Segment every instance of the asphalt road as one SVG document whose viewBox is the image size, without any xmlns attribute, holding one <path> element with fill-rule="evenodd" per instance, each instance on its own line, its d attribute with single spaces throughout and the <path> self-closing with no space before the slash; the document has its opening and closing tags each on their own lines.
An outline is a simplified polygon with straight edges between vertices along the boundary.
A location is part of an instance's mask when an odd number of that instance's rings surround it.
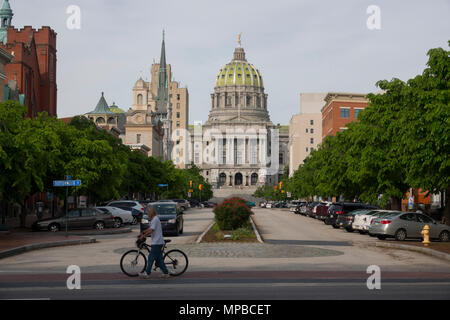
<svg viewBox="0 0 450 320">
<path fill-rule="evenodd" d="M 189 210 L 185 215 L 185 233 L 179 237 L 172 237 L 173 245 L 189 254 L 189 269 L 183 276 L 162 280 L 154 273 L 150 279 L 129 278 L 122 274 L 118 265 L 121 254 L 132 246 L 137 233 L 99 237 L 99 243 L 72 247 L 46 249 L 0 260 L 0 299 L 126 299 L 215 300 L 340 299 L 450 299 L 450 263 L 421 254 L 399 250 L 380 249 L 373 246 L 376 239 L 332 228 L 319 221 L 293 214 L 285 210 L 273 209 L 256 209 L 254 217 L 265 243 L 261 244 L 195 244 L 195 239 L 211 223 L 213 215 L 210 209 Z M 78 265 L 81 269 L 81 290 L 68 290 L 66 283 L 70 275 L 65 272 L 68 265 Z M 380 266 L 380 289 L 368 290 L 367 281 L 370 276 L 366 269 L 372 265 Z"/>
</svg>

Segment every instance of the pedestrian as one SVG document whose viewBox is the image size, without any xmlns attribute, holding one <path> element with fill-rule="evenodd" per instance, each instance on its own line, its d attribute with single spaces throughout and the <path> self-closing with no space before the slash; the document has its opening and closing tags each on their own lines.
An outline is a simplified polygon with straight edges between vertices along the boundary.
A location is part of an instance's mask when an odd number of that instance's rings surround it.
<svg viewBox="0 0 450 320">
<path fill-rule="evenodd" d="M 150 235 L 152 239 L 151 248 L 148 259 L 147 267 L 145 271 L 140 273 L 139 275 L 144 278 L 149 278 L 152 270 L 153 264 L 156 260 L 156 265 L 160 268 L 163 273 L 162 277 L 166 279 L 169 277 L 168 270 L 164 262 L 162 251 L 165 244 L 162 231 L 161 223 L 158 217 L 154 208 L 149 205 L 147 212 L 147 214 L 151 220 L 150 227 L 142 232 L 139 238 L 142 240 L 146 237 Z"/>
</svg>

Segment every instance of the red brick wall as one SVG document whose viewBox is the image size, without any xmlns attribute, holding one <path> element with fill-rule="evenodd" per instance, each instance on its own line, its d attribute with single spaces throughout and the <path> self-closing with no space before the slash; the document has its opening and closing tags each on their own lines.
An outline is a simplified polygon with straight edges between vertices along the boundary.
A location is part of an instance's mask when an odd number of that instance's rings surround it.
<svg viewBox="0 0 450 320">
<path fill-rule="evenodd" d="M 368 104 L 365 102 L 355 102 L 337 101 L 333 101 L 322 111 L 322 139 L 329 135 L 334 135 L 347 125 L 347 123 L 352 122 L 357 120 L 355 114 L 355 110 L 358 108 L 366 108 Z M 349 118 L 341 118 L 341 107 L 349 108 Z"/>
<path fill-rule="evenodd" d="M 8 42 L 6 46 L 0 45 L 11 54 L 14 52 L 14 57 L 12 62 L 6 65 L 6 81 L 13 80 L 17 80 L 18 88 L 20 93 L 25 95 L 25 104 L 28 108 L 28 117 L 34 117 L 38 112 L 47 111 L 50 115 L 57 116 L 57 110 L 56 60 L 56 33 L 48 27 L 44 27 L 38 30 L 34 30 L 31 26 L 27 26 L 19 30 L 9 26 L 7 36 Z"/>
</svg>

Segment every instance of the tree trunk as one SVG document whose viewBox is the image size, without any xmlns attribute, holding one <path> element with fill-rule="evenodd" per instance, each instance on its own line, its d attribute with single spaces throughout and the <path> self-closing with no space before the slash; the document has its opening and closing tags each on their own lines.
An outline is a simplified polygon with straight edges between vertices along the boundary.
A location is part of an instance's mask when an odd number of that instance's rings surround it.
<svg viewBox="0 0 450 320">
<path fill-rule="evenodd" d="M 391 197 L 391 210 L 394 210 L 401 211 L 402 207 L 401 209 L 401 198 Z"/>
<path fill-rule="evenodd" d="M 19 217 L 20 219 L 20 226 L 21 228 L 25 228 L 26 226 L 26 218 L 28 214 L 28 209 L 26 205 L 26 201 L 23 205 L 22 203 L 22 209 Z"/>
<path fill-rule="evenodd" d="M 450 225 L 450 187 L 447 187 L 445 191 L 445 203 L 444 212 L 445 224 Z"/>
</svg>

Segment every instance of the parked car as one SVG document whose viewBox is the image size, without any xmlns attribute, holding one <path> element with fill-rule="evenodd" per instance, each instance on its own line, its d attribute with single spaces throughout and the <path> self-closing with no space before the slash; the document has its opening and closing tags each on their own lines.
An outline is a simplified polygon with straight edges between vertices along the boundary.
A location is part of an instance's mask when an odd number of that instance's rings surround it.
<svg viewBox="0 0 450 320">
<path fill-rule="evenodd" d="M 321 203 L 319 202 L 309 202 L 306 208 L 306 210 L 305 215 L 309 217 L 312 217 L 313 213 L 313 208 L 319 204 Z"/>
<path fill-rule="evenodd" d="M 261 203 L 259 204 L 261 208 L 266 208 L 267 201 L 261 201 L 263 202 L 259 202 Z"/>
<path fill-rule="evenodd" d="M 213 208 L 217 206 L 217 203 L 206 201 L 205 201 L 201 203 L 204 206 L 202 207 L 209 208 Z"/>
<path fill-rule="evenodd" d="M 56 232 L 66 228 L 66 220 L 67 222 L 67 228 L 71 229 L 94 228 L 98 230 L 102 230 L 106 227 L 107 228 L 114 227 L 114 216 L 110 213 L 106 213 L 95 208 L 83 208 L 81 209 L 74 209 L 69 211 L 67 217 L 65 215 L 58 217 L 39 220 L 32 224 L 32 228 L 34 231 L 45 230 Z"/>
<path fill-rule="evenodd" d="M 268 201 L 270 202 L 267 202 L 265 207 L 267 208 L 271 208 L 275 207 L 274 204 L 274 202 L 272 201 Z"/>
<path fill-rule="evenodd" d="M 351 232 L 356 231 L 353 227 L 353 223 L 355 219 L 355 216 L 369 213 L 370 212 L 374 210 L 372 209 L 358 209 L 360 210 L 356 210 L 343 214 L 339 215 L 337 219 L 336 224 L 345 229 L 346 231 Z"/>
<path fill-rule="evenodd" d="M 306 201 L 298 203 L 296 207 L 292 209 L 295 209 L 290 211 L 294 212 L 296 214 L 300 214 L 303 208 L 304 210 L 305 206 L 306 208 L 307 202 Z"/>
<path fill-rule="evenodd" d="M 255 207 L 257 205 L 255 203 L 251 201 L 247 201 L 246 204 L 249 208 Z"/>
<path fill-rule="evenodd" d="M 287 207 L 291 209 L 292 208 L 298 207 L 296 206 L 302 201 L 298 200 L 293 200 L 287 203 Z"/>
<path fill-rule="evenodd" d="M 190 208 L 190 204 L 187 200 L 183 199 L 173 199 L 171 200 L 180 204 L 180 209 L 183 211 L 185 211 Z"/>
<path fill-rule="evenodd" d="M 320 203 L 314 208 L 315 212 L 314 211 L 315 217 L 315 218 L 323 221 L 325 220 L 328 214 L 328 210 L 331 205 L 331 203 Z"/>
<path fill-rule="evenodd" d="M 131 211 L 131 208 L 135 208 L 134 209 L 139 211 L 144 212 L 145 206 L 146 205 L 142 204 L 138 201 L 130 200 L 115 200 L 117 201 L 112 201 L 107 203 L 106 206 L 111 206 L 116 207 L 129 211 Z"/>
<path fill-rule="evenodd" d="M 121 227 L 124 224 L 128 223 L 132 224 L 136 224 L 137 223 L 137 219 L 135 219 L 130 211 L 124 210 L 116 207 L 108 206 L 104 206 L 102 207 L 96 207 L 97 209 L 102 211 L 106 213 L 110 213 L 114 218 L 114 227 L 117 228 Z"/>
<path fill-rule="evenodd" d="M 378 209 L 377 207 L 369 204 L 358 203 L 348 202 L 338 202 L 336 203 L 332 203 L 328 211 L 328 214 L 326 220 L 326 224 L 331 225 L 335 228 L 340 228 L 340 226 L 336 224 L 337 219 L 339 215 L 345 214 L 355 210 L 362 209 Z"/>
<path fill-rule="evenodd" d="M 177 236 L 183 233 L 184 222 L 183 213 L 177 206 L 177 203 L 173 202 L 153 202 L 147 207 L 141 220 L 142 225 L 141 229 L 145 230 L 150 224 L 148 216 L 148 210 L 152 207 L 156 210 L 156 214 L 160 218 L 163 235 L 172 235 Z"/>
<path fill-rule="evenodd" d="M 195 199 L 191 199 L 189 200 L 190 206 L 191 208 L 200 207 L 201 207 L 201 205 L 199 201 Z"/>
<path fill-rule="evenodd" d="M 390 212 L 392 211 L 384 210 L 368 210 L 370 211 L 357 215 L 354 216 L 354 220 L 352 224 L 352 228 L 357 231 L 361 234 L 365 234 L 367 233 L 372 219 L 382 212 Z"/>
<path fill-rule="evenodd" d="M 374 218 L 371 222 L 369 229 L 369 233 L 377 236 L 381 240 L 392 237 L 399 241 L 402 241 L 408 238 L 422 238 L 421 232 L 426 225 L 430 227 L 429 234 L 430 239 L 439 239 L 440 241 L 447 242 L 450 240 L 450 227 L 446 225 L 437 222 L 431 218 L 423 214 L 410 212 L 394 212 L 390 214 L 382 217 Z"/>
</svg>

